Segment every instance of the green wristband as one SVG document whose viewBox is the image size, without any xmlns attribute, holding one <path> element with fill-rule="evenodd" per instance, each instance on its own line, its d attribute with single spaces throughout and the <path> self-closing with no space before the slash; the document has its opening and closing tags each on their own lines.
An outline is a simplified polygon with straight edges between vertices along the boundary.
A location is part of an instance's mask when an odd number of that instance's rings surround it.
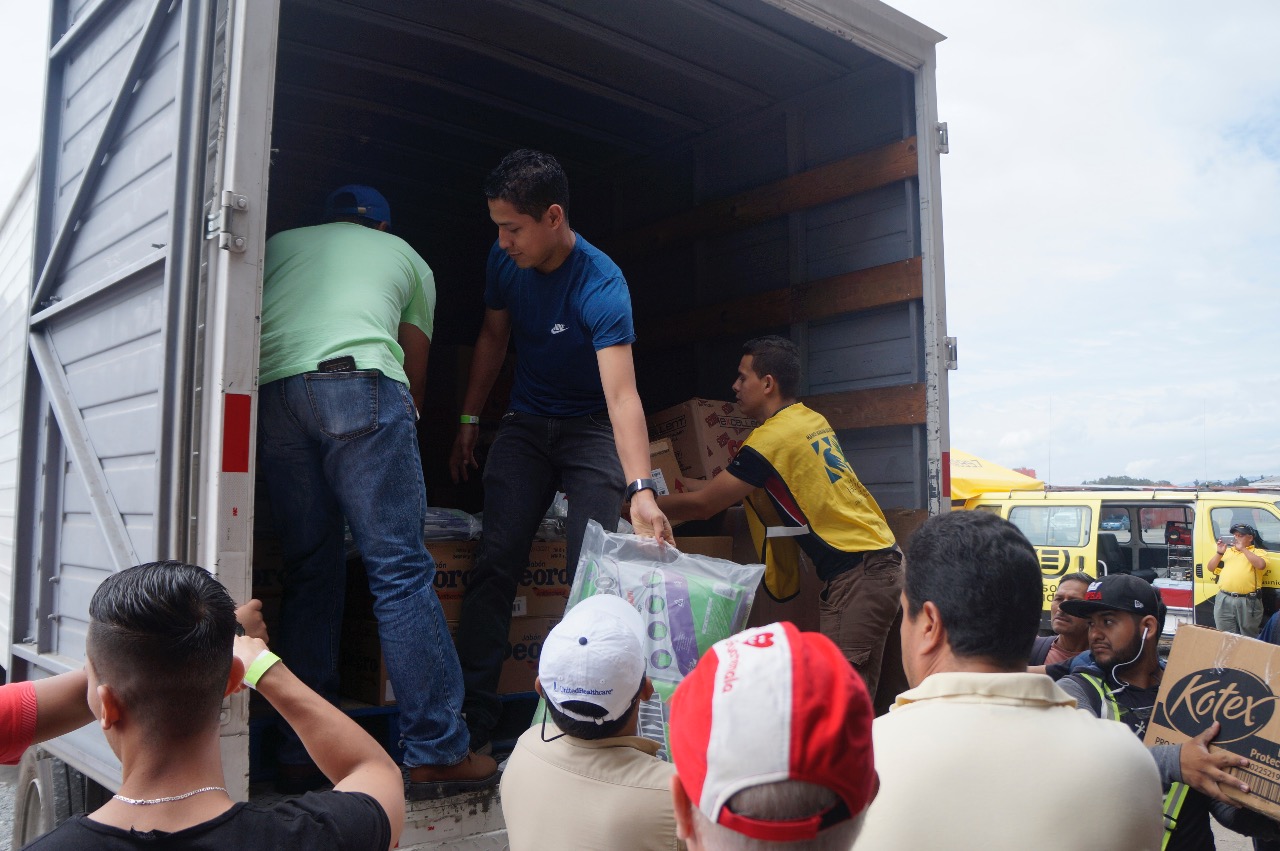
<svg viewBox="0 0 1280 851">
<path fill-rule="evenodd" d="M 479 424 L 480 420 L 478 416 L 474 415 L 462 414 L 459 418 L 460 424 Z"/>
<path fill-rule="evenodd" d="M 281 661 L 279 656 L 268 650 L 263 650 L 249 666 L 243 677 L 244 684 L 256 690 L 258 682 L 262 675 L 273 666 Z"/>
</svg>

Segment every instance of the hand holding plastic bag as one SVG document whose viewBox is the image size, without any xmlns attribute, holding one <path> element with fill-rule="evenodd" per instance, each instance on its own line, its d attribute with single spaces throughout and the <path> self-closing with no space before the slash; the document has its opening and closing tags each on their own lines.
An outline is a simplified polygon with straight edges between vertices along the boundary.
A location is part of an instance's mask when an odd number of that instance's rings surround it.
<svg viewBox="0 0 1280 851">
<path fill-rule="evenodd" d="M 640 734 L 666 745 L 666 703 L 677 685 L 712 644 L 745 629 L 756 592 L 765 569 L 761 564 L 744 565 L 703 555 L 686 554 L 650 538 L 605 532 L 596 521 L 588 522 L 577 570 L 568 601 L 568 609 L 586 597 L 598 594 L 612 594 L 624 598 L 640 612 L 646 623 L 645 646 L 647 673 L 656 686 L 654 698 L 641 705 Z"/>
</svg>

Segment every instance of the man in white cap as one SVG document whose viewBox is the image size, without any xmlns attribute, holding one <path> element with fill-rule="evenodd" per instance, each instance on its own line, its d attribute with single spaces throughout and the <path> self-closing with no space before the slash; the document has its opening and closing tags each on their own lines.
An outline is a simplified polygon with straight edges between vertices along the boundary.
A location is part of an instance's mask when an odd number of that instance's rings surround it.
<svg viewBox="0 0 1280 851">
<path fill-rule="evenodd" d="M 599 594 L 577 603 L 548 635 L 541 652 L 536 690 L 546 699 L 546 710 L 519 740 L 502 776 L 501 797 L 511 851 L 556 848 L 565 851 L 609 848 L 613 851 L 644 851 L 680 848 L 668 790 L 673 767 L 655 756 L 660 744 L 637 735 L 638 706 L 654 693 L 646 672 L 644 625 L 640 614 L 623 598 Z"/>
</svg>

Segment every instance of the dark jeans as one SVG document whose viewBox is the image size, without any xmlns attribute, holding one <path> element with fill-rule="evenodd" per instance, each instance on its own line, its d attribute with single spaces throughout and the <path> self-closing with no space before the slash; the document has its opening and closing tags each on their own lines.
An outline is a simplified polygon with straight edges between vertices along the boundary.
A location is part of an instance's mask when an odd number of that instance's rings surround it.
<svg viewBox="0 0 1280 851">
<path fill-rule="evenodd" d="M 461 717 L 462 677 L 433 581 L 435 566 L 422 541 L 426 496 L 417 444 L 414 405 L 405 386 L 374 371 L 299 374 L 266 384 L 259 391 L 259 457 L 282 546 L 284 590 L 279 624 L 270 624 L 273 646 L 300 680 L 333 702 L 337 702 L 339 634 L 344 607 L 345 559 L 342 531 L 344 514 L 366 566 L 384 657 L 399 706 L 406 765 L 452 765 L 467 755 L 468 741 Z M 309 757 L 296 735 L 284 725 L 280 762 L 304 765 Z"/>
<path fill-rule="evenodd" d="M 509 635 L 512 607 L 520 578 L 528 564 L 530 548 L 537 529 L 558 487 L 567 495 L 566 550 L 570 579 L 574 575 L 587 521 L 593 518 L 609 531 L 617 530 L 624 490 L 623 472 L 616 452 L 612 428 L 605 413 L 572 418 L 551 418 L 513 411 L 505 414 L 485 465 L 483 531 L 476 564 L 464 594 L 457 639 L 466 692 L 463 708 L 474 743 L 486 743 L 502 712 L 496 689 Z"/>
<path fill-rule="evenodd" d="M 902 553 L 894 552 L 868 554 L 858 566 L 830 579 L 821 594 L 819 603 L 820 631 L 834 642 L 862 677 L 875 703 L 887 643 L 899 641 L 896 626 L 900 611 L 900 595 L 903 584 Z M 885 681 L 896 685 L 900 678 L 895 670 Z M 896 649 L 888 655 L 899 665 L 901 656 Z"/>
</svg>

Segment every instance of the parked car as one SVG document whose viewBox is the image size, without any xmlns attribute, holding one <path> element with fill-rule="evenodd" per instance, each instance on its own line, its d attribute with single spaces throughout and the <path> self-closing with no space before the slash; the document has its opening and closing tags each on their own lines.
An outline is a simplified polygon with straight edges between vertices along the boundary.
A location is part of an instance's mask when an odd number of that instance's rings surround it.
<svg viewBox="0 0 1280 851">
<path fill-rule="evenodd" d="M 1131 529 L 1129 516 L 1126 514 L 1112 515 L 1103 519 L 1100 524 L 1100 529 L 1106 531 L 1127 531 Z"/>
</svg>

